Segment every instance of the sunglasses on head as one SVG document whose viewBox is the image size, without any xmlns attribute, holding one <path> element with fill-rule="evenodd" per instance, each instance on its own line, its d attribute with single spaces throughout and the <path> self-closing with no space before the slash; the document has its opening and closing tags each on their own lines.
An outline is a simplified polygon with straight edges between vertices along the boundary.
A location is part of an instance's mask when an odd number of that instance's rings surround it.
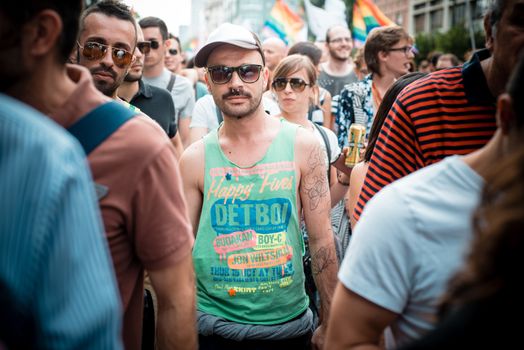
<svg viewBox="0 0 524 350">
<path fill-rule="evenodd" d="M 239 77 L 243 82 L 248 83 L 255 83 L 259 79 L 262 66 L 254 64 L 245 64 L 237 67 L 217 66 L 208 67 L 207 70 L 214 84 L 225 84 L 229 82 L 232 78 L 234 72 L 236 71 Z"/>
<path fill-rule="evenodd" d="M 131 53 L 121 48 L 114 47 L 96 42 L 87 42 L 82 46 L 77 42 L 82 54 L 86 59 L 91 60 L 98 60 L 102 59 L 106 55 L 109 48 L 111 48 L 111 53 L 112 59 L 115 65 L 120 68 L 124 68 L 132 62 L 133 56 Z"/>
<path fill-rule="evenodd" d="M 143 41 L 141 42 L 137 42 L 137 47 L 141 53 L 145 55 L 150 53 L 151 47 L 151 42 L 147 41 Z"/>
<path fill-rule="evenodd" d="M 170 55 L 174 55 L 173 56 L 178 54 L 178 50 L 176 49 L 169 49 L 168 51 Z"/>
<path fill-rule="evenodd" d="M 292 78 L 288 79 L 286 78 L 280 77 L 273 80 L 272 85 L 275 91 L 283 91 L 286 87 L 289 81 L 289 84 L 292 90 L 296 92 L 303 92 L 306 86 L 310 86 L 311 84 L 306 83 L 303 79 L 299 78 Z"/>
</svg>

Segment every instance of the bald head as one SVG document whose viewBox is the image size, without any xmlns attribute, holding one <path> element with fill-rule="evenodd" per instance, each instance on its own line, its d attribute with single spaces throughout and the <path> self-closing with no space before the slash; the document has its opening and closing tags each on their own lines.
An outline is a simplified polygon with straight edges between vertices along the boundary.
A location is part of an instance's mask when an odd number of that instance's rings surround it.
<svg viewBox="0 0 524 350">
<path fill-rule="evenodd" d="M 287 52 L 287 47 L 284 41 L 275 37 L 266 39 L 262 44 L 263 51 L 266 61 L 266 65 L 270 71 L 273 71 L 280 61 L 286 56 Z"/>
</svg>

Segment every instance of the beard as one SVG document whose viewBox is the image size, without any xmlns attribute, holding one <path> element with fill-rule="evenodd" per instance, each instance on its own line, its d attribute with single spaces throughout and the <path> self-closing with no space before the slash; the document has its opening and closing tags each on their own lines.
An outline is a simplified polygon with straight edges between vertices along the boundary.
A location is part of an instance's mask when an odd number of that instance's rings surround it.
<svg viewBox="0 0 524 350">
<path fill-rule="evenodd" d="M 261 103 L 262 97 L 261 93 L 254 97 L 248 92 L 246 92 L 242 89 L 230 89 L 229 93 L 224 94 L 219 98 L 214 97 L 215 102 L 224 115 L 235 118 L 239 119 L 243 118 L 252 114 L 257 110 Z M 233 96 L 244 96 L 248 98 L 248 104 L 241 106 L 232 106 L 227 103 L 226 99 Z"/>
<path fill-rule="evenodd" d="M 331 50 L 330 48 L 329 53 L 332 58 L 333 59 L 337 61 L 347 61 L 351 56 L 351 49 L 349 49 L 348 53 L 340 53 L 336 50 Z"/>
<path fill-rule="evenodd" d="M 113 83 L 110 83 L 104 80 L 97 80 L 95 77 L 93 80 L 95 85 L 97 89 L 105 95 L 109 97 L 113 97 L 115 92 L 124 80 L 124 76 L 119 76 L 112 68 L 96 67 L 91 69 L 90 70 L 91 74 L 93 75 L 99 72 L 103 72 L 110 75 L 113 79 Z"/>
<path fill-rule="evenodd" d="M 143 74 L 141 73 L 132 73 L 131 71 L 124 77 L 124 81 L 126 82 L 130 82 L 130 83 L 138 81 L 142 78 Z"/>
</svg>

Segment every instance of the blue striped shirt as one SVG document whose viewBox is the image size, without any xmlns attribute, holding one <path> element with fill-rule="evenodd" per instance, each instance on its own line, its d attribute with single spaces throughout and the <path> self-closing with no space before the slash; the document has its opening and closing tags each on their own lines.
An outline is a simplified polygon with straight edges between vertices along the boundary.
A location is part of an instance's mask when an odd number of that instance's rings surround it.
<svg viewBox="0 0 524 350">
<path fill-rule="evenodd" d="M 23 315 L 32 320 L 34 331 L 32 335 L 24 334 L 25 340 L 32 336 L 31 341 L 36 348 L 51 349 L 121 349 L 121 310 L 117 287 L 91 179 L 85 158 L 78 143 L 51 121 L 34 110 L 0 93 L 0 282 L 5 289 L 0 289 L 3 297 L 9 292 L 18 316 Z M 10 324 L 14 329 L 22 319 L 13 316 Z"/>
</svg>

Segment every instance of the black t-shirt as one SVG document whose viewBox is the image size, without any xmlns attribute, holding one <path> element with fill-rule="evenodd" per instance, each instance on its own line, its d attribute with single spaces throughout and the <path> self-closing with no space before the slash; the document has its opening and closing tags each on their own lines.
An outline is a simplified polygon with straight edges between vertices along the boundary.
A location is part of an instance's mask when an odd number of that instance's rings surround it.
<svg viewBox="0 0 524 350">
<path fill-rule="evenodd" d="M 173 138 L 176 135 L 177 129 L 175 121 L 175 108 L 171 94 L 167 90 L 156 87 L 139 80 L 139 90 L 129 103 L 139 108 L 144 113 L 157 122 L 167 134 L 169 138 Z"/>
</svg>

